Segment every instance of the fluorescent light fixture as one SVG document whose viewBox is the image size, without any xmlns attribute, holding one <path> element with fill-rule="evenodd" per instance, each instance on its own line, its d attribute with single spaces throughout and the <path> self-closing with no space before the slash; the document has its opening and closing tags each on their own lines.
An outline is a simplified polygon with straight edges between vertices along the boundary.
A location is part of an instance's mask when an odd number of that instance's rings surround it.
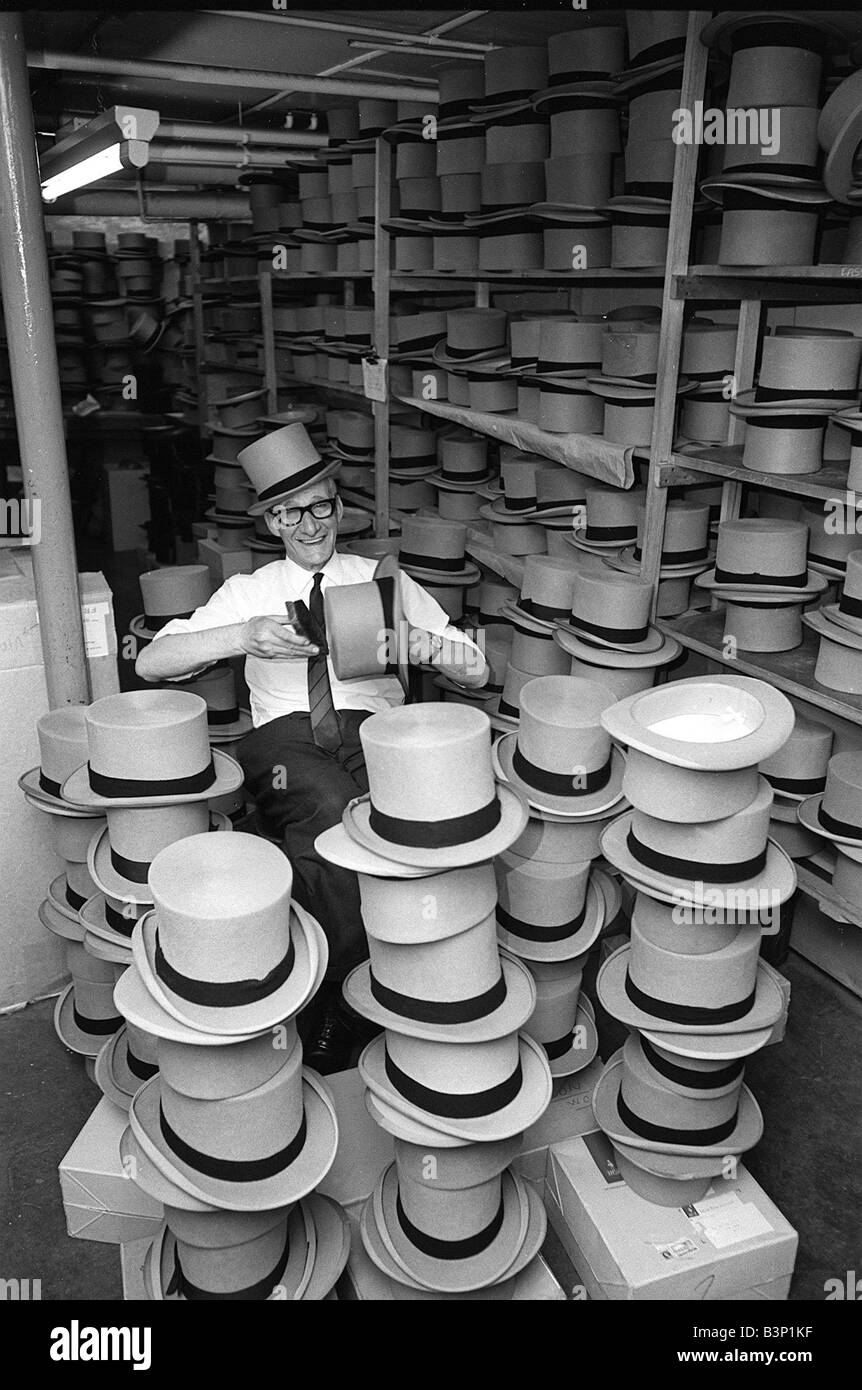
<svg viewBox="0 0 862 1390">
<path fill-rule="evenodd" d="M 158 129 L 159 113 L 148 109 L 115 105 L 57 143 L 40 157 L 40 168 L 43 200 L 50 203 L 64 194 L 125 170 L 138 170 L 146 166 L 149 156 L 149 144 Z"/>
</svg>

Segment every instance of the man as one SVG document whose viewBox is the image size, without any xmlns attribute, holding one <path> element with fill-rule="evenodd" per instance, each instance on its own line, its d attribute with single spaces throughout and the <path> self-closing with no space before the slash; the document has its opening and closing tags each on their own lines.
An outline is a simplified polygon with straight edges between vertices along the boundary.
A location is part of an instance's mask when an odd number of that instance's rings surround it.
<svg viewBox="0 0 862 1390">
<path fill-rule="evenodd" d="M 339 821 L 348 801 L 368 790 L 358 730 L 368 714 L 402 703 L 403 690 L 395 677 L 342 682 L 284 609 L 301 599 L 323 628 L 323 593 L 329 585 L 369 581 L 376 566 L 370 558 L 337 553 L 337 527 L 343 511 L 333 476 L 338 465 L 321 461 L 301 425 L 292 425 L 244 450 L 240 458 L 259 494 L 252 512 L 265 514 L 268 529 L 282 540 L 286 556 L 248 575 L 234 575 L 191 617 L 169 621 L 137 658 L 136 671 L 146 681 L 162 681 L 192 676 L 216 661 L 244 654 L 254 728 L 236 751 L 266 832 L 279 839 L 293 866 L 295 897 L 320 920 L 330 946 L 326 983 L 313 1004 L 315 1016 L 303 1019 L 307 1064 L 324 1073 L 347 1067 L 354 1043 L 363 1039 L 363 1024 L 341 998 L 341 980 L 368 955 L 355 874 L 322 861 L 313 847 L 316 836 Z M 489 676 L 477 646 L 454 627 L 438 603 L 407 575 L 400 576 L 411 661 L 429 664 L 466 687 L 481 687 Z M 304 436 L 296 447 L 296 430 Z"/>
</svg>

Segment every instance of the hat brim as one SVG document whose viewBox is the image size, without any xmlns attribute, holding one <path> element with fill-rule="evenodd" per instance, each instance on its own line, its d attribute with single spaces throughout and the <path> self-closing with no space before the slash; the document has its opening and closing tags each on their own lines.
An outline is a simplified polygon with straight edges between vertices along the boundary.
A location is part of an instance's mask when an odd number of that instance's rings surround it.
<svg viewBox="0 0 862 1390">
<path fill-rule="evenodd" d="M 855 634 L 862 640 L 862 620 L 843 613 L 837 603 L 822 605 L 819 611 L 825 620 L 847 631 Z M 824 578 L 824 588 L 827 586 Z"/>
<path fill-rule="evenodd" d="M 76 819 L 99 818 L 91 811 L 82 809 L 44 791 L 39 782 L 41 767 L 34 767 L 21 775 L 16 782 L 24 794 L 28 804 L 41 811 Z"/>
<path fill-rule="evenodd" d="M 120 1156 L 124 1171 L 134 1175 L 133 1180 L 147 1195 L 163 1205 L 196 1212 L 215 1212 L 219 1209 L 211 1203 L 196 1199 L 164 1174 L 139 1142 L 131 1128 L 128 1124 L 120 1137 L 119 1148 Z M 130 1101 L 124 1108 L 127 1114 L 131 1105 Z"/>
<path fill-rule="evenodd" d="M 87 763 L 77 769 L 64 783 L 62 789 L 65 798 L 77 806 L 101 812 L 113 808 L 159 807 L 207 800 L 236 791 L 244 782 L 244 773 L 239 764 L 227 754 L 214 749 L 212 755 L 215 776 L 213 782 L 204 790 L 198 792 L 144 797 L 104 797 L 92 791 L 89 783 Z"/>
<path fill-rule="evenodd" d="M 762 12 L 742 12 L 724 11 L 709 21 L 702 31 L 700 37 L 702 43 L 709 48 L 715 47 L 728 58 L 733 53 L 732 40 L 738 32 L 752 26 L 757 27 L 765 21 L 769 23 L 784 20 L 798 30 L 807 29 L 810 33 L 825 36 L 832 51 L 846 44 L 846 37 L 835 25 L 810 14 L 791 13 L 778 11 Z"/>
<path fill-rule="evenodd" d="M 693 1060 L 739 1060 L 751 1056 L 769 1042 L 775 1025 L 770 1025 L 744 1032 L 713 1033 L 708 1035 L 691 1032 L 659 1032 L 652 1023 L 648 1028 L 639 1030 L 648 1041 L 679 1056 Z"/>
<path fill-rule="evenodd" d="M 628 69 L 616 76 L 613 89 L 615 95 L 628 101 L 638 94 L 639 90 L 649 84 L 657 77 L 679 70 L 681 83 L 684 63 L 684 53 L 676 54 Z"/>
<path fill-rule="evenodd" d="M 509 1169 L 502 1174 L 503 1221 L 496 1238 L 480 1253 L 461 1259 L 437 1258 L 421 1251 L 409 1239 L 402 1227 L 397 1213 L 398 1181 L 396 1164 L 392 1163 L 381 1175 L 363 1213 L 367 1218 L 363 1231 L 363 1244 L 370 1225 L 375 1228 L 378 1241 L 366 1243 L 366 1250 L 374 1261 L 382 1246 L 393 1268 L 392 1278 L 408 1276 L 421 1286 L 430 1290 L 456 1294 L 478 1290 L 505 1277 L 522 1250 L 528 1232 L 530 1200 L 527 1184 Z"/>
<path fill-rule="evenodd" d="M 572 536 L 566 536 L 569 543 L 578 547 L 591 551 L 604 557 L 613 552 L 619 552 L 636 541 L 636 535 L 606 541 L 587 539 L 585 528 L 573 528 Z M 633 533 L 635 528 L 631 527 Z"/>
<path fill-rule="evenodd" d="M 692 742 L 688 744 L 662 735 L 638 721 L 634 714 L 639 704 L 646 696 L 646 691 L 629 697 L 603 711 L 602 724 L 613 738 L 622 744 L 682 768 L 701 771 L 722 771 L 754 766 L 773 754 L 786 742 L 792 732 L 795 716 L 793 708 L 783 694 L 765 682 L 758 682 L 757 692 L 751 692 L 762 707 L 763 717 L 757 727 L 742 737 L 723 743 Z M 748 692 L 751 679 L 722 673 L 721 675 L 689 678 L 686 683 L 693 691 L 699 686 L 709 685 L 730 686 Z"/>
<path fill-rule="evenodd" d="M 53 1024 L 58 1037 L 65 1047 L 76 1054 L 95 1059 L 105 1043 L 108 1034 L 103 1031 L 97 1034 L 87 1032 L 78 1025 L 74 1017 L 74 984 L 70 983 L 58 998 L 53 1011 Z M 122 1026 L 122 1020 L 118 1017 L 115 1032 Z"/>
<path fill-rule="evenodd" d="M 132 938 L 134 960 L 146 986 L 163 1008 L 180 1022 L 204 1032 L 232 1036 L 242 1036 L 274 1027 L 291 1018 L 309 1001 L 317 978 L 319 958 L 328 956 L 328 942 L 316 919 L 296 902 L 291 901 L 290 936 L 295 953 L 293 968 L 284 984 L 259 1002 L 227 1008 L 193 1004 L 174 994 L 159 977 L 156 962 L 157 909 L 147 914 L 135 925 Z"/>
<path fill-rule="evenodd" d="M 434 872 L 433 868 L 412 866 L 385 858 L 353 839 L 343 823 L 339 822 L 316 837 L 314 850 L 326 861 L 356 873 L 377 877 L 407 879 L 425 877 Z"/>
<path fill-rule="evenodd" d="M 683 1027 L 650 1014 L 634 1005 L 625 990 L 632 947 L 628 943 L 616 950 L 601 966 L 598 973 L 596 987 L 601 1004 L 612 1016 L 629 1027 L 648 1032 L 658 1038 L 661 1046 L 665 1035 L 682 1033 Z M 745 1016 L 727 1023 L 684 1025 L 685 1036 L 698 1038 L 700 1047 L 707 1056 L 726 1055 L 722 1046 L 711 1043 L 708 1039 L 752 1033 L 772 1028 L 782 1013 L 783 1001 L 780 989 L 762 965 L 758 962 L 754 1004 Z M 755 932 L 760 929 L 754 924 L 748 930 Z"/>
<path fill-rule="evenodd" d="M 340 470 L 341 460 L 332 460 L 327 463 L 321 458 L 321 469 L 312 477 L 307 479 L 300 485 L 283 491 L 263 502 L 259 500 L 251 505 L 248 509 L 248 515 L 253 517 L 263 515 L 274 506 L 296 494 L 309 488 L 317 483 L 335 475 Z"/>
<path fill-rule="evenodd" d="M 562 815 L 571 820 L 576 820 L 608 811 L 622 799 L 622 784 L 626 761 L 621 751 L 614 747 L 611 751 L 611 768 L 609 780 L 603 788 L 585 795 L 558 796 L 530 786 L 513 769 L 513 760 L 518 734 L 506 733 L 492 746 L 492 758 L 495 774 L 511 785 L 536 810 Z"/>
<path fill-rule="evenodd" d="M 86 932 L 79 919 L 60 911 L 53 900 L 49 897 L 40 902 L 37 912 L 41 925 L 54 935 L 64 940 L 73 941 L 83 943 Z"/>
<path fill-rule="evenodd" d="M 580 80 L 547 87 L 534 94 L 529 101 L 534 111 L 550 110 L 556 105 L 573 95 L 584 98 L 594 96 L 602 99 L 602 103 L 618 107 L 619 103 L 613 99 L 615 95 L 615 83 L 609 79 L 595 78 L 584 78 Z"/>
<path fill-rule="evenodd" d="M 826 829 L 820 821 L 819 813 L 826 793 L 822 792 L 817 795 L 804 799 L 798 807 L 797 812 L 798 821 L 807 829 L 822 838 L 830 841 L 835 844 L 855 848 L 862 848 L 862 830 L 857 838 L 836 834 Z"/>
<path fill-rule="evenodd" d="M 500 806 L 500 819 L 492 831 L 471 841 L 443 847 L 425 847 L 400 845 L 382 838 L 370 826 L 371 803 L 369 794 L 353 799 L 343 813 L 342 822 L 348 834 L 360 844 L 393 861 L 427 869 L 464 867 L 485 861 L 509 847 L 524 830 L 528 817 L 527 805 L 509 785 L 497 783 L 496 792 Z"/>
<path fill-rule="evenodd" d="M 467 369 L 470 365 L 490 361 L 499 361 L 505 358 L 506 354 L 505 345 L 499 345 L 490 349 L 482 350 L 467 357 L 461 357 L 451 358 L 446 351 L 447 338 L 443 338 L 435 345 L 430 354 L 431 359 L 436 365 L 452 369 Z"/>
<path fill-rule="evenodd" d="M 479 508 L 480 516 L 494 523 L 506 525 L 538 525 L 534 517 L 528 517 L 523 513 L 496 507 L 496 504 L 492 502 Z M 467 549 L 471 549 L 469 539 Z M 497 501 L 502 499 L 498 496 Z"/>
<path fill-rule="evenodd" d="M 84 937 L 84 947 L 88 954 L 97 959 L 128 968 L 132 962 L 131 945 L 109 943 L 97 934 L 87 930 Z"/>
<path fill-rule="evenodd" d="M 586 953 L 598 938 L 605 924 L 605 898 L 592 872 L 586 890 L 584 919 L 580 927 L 568 937 L 552 942 L 539 942 L 515 935 L 498 920 L 497 933 L 499 944 L 521 960 L 540 962 L 554 962 L 571 960 Z"/>
<path fill-rule="evenodd" d="M 183 1024 L 167 1011 L 149 991 L 133 959 L 132 964 L 125 970 L 115 986 L 114 998 L 117 1009 L 128 1021 L 161 1038 L 194 1046 L 222 1046 L 247 1041 L 259 1035 L 254 1031 L 241 1035 L 215 1035 Z"/>
<path fill-rule="evenodd" d="M 108 924 L 106 917 L 106 903 L 104 890 L 100 890 L 86 901 L 79 913 L 79 918 L 87 933 L 96 936 L 107 945 L 124 948 L 131 954 L 131 931 L 128 937 L 117 931 Z M 145 903 L 137 906 L 152 907 L 152 899 Z M 132 927 L 137 919 L 133 916 L 128 919 Z"/>
<path fill-rule="evenodd" d="M 410 1103 L 394 1089 L 385 1071 L 385 1034 L 381 1034 L 367 1045 L 360 1056 L 358 1064 L 360 1075 L 370 1090 L 393 1108 L 422 1123 L 467 1142 L 478 1142 L 509 1138 L 527 1128 L 543 1113 L 550 1101 L 552 1093 L 552 1078 L 544 1050 L 527 1035 L 519 1033 L 519 1056 L 522 1074 L 522 1082 L 516 1097 L 506 1105 L 488 1115 L 472 1119 L 453 1119 L 429 1113 Z"/>
<path fill-rule="evenodd" d="M 519 1030 L 528 1020 L 535 1006 L 536 994 L 532 975 L 515 959 L 501 952 L 500 960 L 505 989 L 504 1001 L 488 1015 L 470 1022 L 453 1024 L 422 1022 L 382 1007 L 374 997 L 371 987 L 371 963 L 366 961 L 353 970 L 344 981 L 343 992 L 349 1004 L 362 1016 L 401 1034 L 428 1040 L 470 1043 L 496 1039 Z"/>
<path fill-rule="evenodd" d="M 714 562 L 714 551 L 705 556 L 702 560 L 680 565 L 662 563 L 659 575 L 660 578 L 684 577 L 697 575 Z M 613 560 L 613 568 L 628 573 L 640 574 L 641 566 L 641 561 L 634 558 L 635 546 L 625 546 Z"/>
<path fill-rule="evenodd" d="M 253 721 L 250 711 L 240 708 L 238 719 L 225 724 L 209 724 L 209 737 L 211 745 L 219 745 L 223 743 L 232 742 L 244 736 L 253 729 Z"/>
<path fill-rule="evenodd" d="M 47 900 L 58 915 L 79 925 L 80 921 L 77 909 L 71 906 L 66 897 L 66 890 L 68 881 L 66 873 L 62 872 L 49 883 Z"/>
<path fill-rule="evenodd" d="M 824 614 L 824 610 L 818 610 L 802 614 L 802 620 L 805 625 L 821 636 L 840 645 L 857 651 L 862 650 L 862 632 L 841 625 L 828 619 Z"/>
<path fill-rule="evenodd" d="M 479 477 L 464 482 L 460 482 L 445 476 L 438 471 L 426 476 L 425 480 L 440 490 L 446 491 L 467 493 L 476 492 L 478 488 L 488 482 L 495 476 L 491 470 Z"/>
<path fill-rule="evenodd" d="M 593 1009 L 585 995 L 579 999 L 572 1035 L 572 1044 L 566 1053 L 561 1056 L 549 1059 L 552 1077 L 555 1079 L 576 1074 L 592 1063 L 598 1052 L 598 1036 Z"/>
<path fill-rule="evenodd" d="M 618 651 L 634 655 L 653 655 L 661 651 L 667 639 L 660 629 L 649 625 L 647 638 L 618 647 L 611 640 L 595 634 L 590 634 L 588 640 L 569 620 L 555 624 L 555 630 L 572 637 L 579 643 L 592 647 L 598 647 L 606 651 Z"/>
<path fill-rule="evenodd" d="M 619 1141 L 635 1149 L 657 1151 L 683 1157 L 742 1153 L 756 1145 L 763 1133 L 763 1116 L 750 1089 L 743 1083 L 740 1089 L 736 1124 L 730 1135 L 719 1143 L 701 1146 L 688 1144 L 659 1144 L 642 1139 L 618 1115 L 618 1105 L 624 1065 L 620 1055 L 607 1064 L 597 1084 L 592 1098 L 593 1112 L 598 1125 L 612 1141 Z"/>
<path fill-rule="evenodd" d="M 433 1148 L 444 1148 L 463 1147 L 469 1142 L 447 1134 L 415 1118 L 409 1117 L 366 1088 L 364 1094 L 366 1110 L 377 1125 L 394 1138 Z"/>
<path fill-rule="evenodd" d="M 774 841 L 768 839 L 765 866 L 757 876 L 730 884 L 712 882 L 704 876 L 697 880 L 683 880 L 651 871 L 637 861 L 628 848 L 627 839 L 634 812 L 628 812 L 615 819 L 601 835 L 602 853 L 636 888 L 661 901 L 700 908 L 720 910 L 734 908 L 738 895 L 745 894 L 746 912 L 761 912 L 789 899 L 796 888 L 796 872 L 793 863 Z"/>
<path fill-rule="evenodd" d="M 96 886 L 102 894 L 129 903 L 151 905 L 154 900 L 147 882 L 140 883 L 129 879 L 119 873 L 112 863 L 109 829 L 106 824 L 101 831 L 94 835 L 88 847 L 87 856 L 88 871 Z M 233 822 L 222 813 L 210 811 L 210 833 L 225 833 L 233 831 Z"/>
<path fill-rule="evenodd" d="M 302 1068 L 302 1093 L 306 1124 L 306 1139 L 301 1151 L 288 1167 L 276 1175 L 254 1182 L 232 1182 L 201 1174 L 186 1164 L 169 1149 L 162 1135 L 160 1123 L 160 1079 L 157 1075 L 140 1088 L 130 1104 L 129 1122 L 141 1148 L 169 1179 L 198 1199 L 228 1210 L 264 1210 L 298 1201 L 322 1181 L 334 1161 L 338 1143 L 338 1127 L 333 1100 L 322 1079 L 313 1072 Z"/>
<path fill-rule="evenodd" d="M 770 401 L 756 401 L 756 391 L 752 390 L 739 392 L 727 403 L 730 413 L 739 417 L 758 418 L 780 418 L 800 416 L 824 417 L 824 421 L 835 410 L 836 402 L 834 398 L 830 401 L 822 397 L 814 396 L 802 398 L 780 398 Z M 849 395 L 845 398 L 848 404 L 853 402 Z"/>
<path fill-rule="evenodd" d="M 470 587 L 479 582 L 481 578 L 481 573 L 477 565 L 469 564 L 462 570 L 454 573 L 447 571 L 426 569 L 410 565 L 402 565 L 404 572 L 418 580 L 424 585 L 432 584 L 441 587 Z"/>
<path fill-rule="evenodd" d="M 805 587 L 795 587 L 758 583 L 749 585 L 717 582 L 715 578 L 715 567 L 700 576 L 695 581 L 696 587 L 701 588 L 720 597 L 725 595 L 731 599 L 738 594 L 740 599 L 748 602 L 755 601 L 761 596 L 771 604 L 776 599 L 784 599 L 787 603 L 804 602 L 824 592 L 828 586 L 827 580 L 822 576 L 809 569 L 807 574 Z"/>
<path fill-rule="evenodd" d="M 683 648 L 675 639 L 666 635 L 661 645 L 653 652 L 638 653 L 625 649 L 594 645 L 585 641 L 568 628 L 558 627 L 554 635 L 554 640 L 568 654 L 588 665 L 610 669 L 648 669 L 668 664 L 678 656 Z"/>
<path fill-rule="evenodd" d="M 122 1109 L 128 1111 L 130 1101 L 142 1082 L 131 1071 L 128 1066 L 128 1032 L 125 1024 L 109 1038 L 98 1054 L 95 1061 L 95 1080 L 105 1096 Z"/>
</svg>

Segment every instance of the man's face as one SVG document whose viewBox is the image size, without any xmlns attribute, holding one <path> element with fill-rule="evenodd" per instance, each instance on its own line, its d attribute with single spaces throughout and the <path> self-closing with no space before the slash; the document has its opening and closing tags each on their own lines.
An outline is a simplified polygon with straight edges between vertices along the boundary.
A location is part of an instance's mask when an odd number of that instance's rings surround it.
<svg viewBox="0 0 862 1390">
<path fill-rule="evenodd" d="M 284 544 L 286 556 L 303 568 L 313 572 L 319 570 L 328 562 L 335 550 L 338 525 L 343 509 L 332 479 L 325 479 L 295 494 L 275 509 L 276 515 L 266 512 L 267 525 L 272 533 L 279 536 Z M 316 519 L 309 510 L 304 512 L 300 521 L 293 525 L 284 525 L 278 513 L 292 508 L 307 507 L 316 502 L 336 497 L 336 506 L 330 518 Z"/>
</svg>

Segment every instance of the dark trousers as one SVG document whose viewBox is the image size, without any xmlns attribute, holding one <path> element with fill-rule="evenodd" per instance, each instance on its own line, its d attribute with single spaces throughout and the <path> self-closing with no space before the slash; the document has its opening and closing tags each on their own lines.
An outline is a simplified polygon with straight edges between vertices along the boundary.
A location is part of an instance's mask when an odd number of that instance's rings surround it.
<svg viewBox="0 0 862 1390">
<path fill-rule="evenodd" d="M 315 746 L 308 715 L 297 713 L 279 717 L 255 729 L 239 743 L 236 755 L 244 770 L 246 785 L 255 801 L 265 832 L 280 840 L 294 871 L 294 897 L 319 920 L 329 942 L 328 980 L 340 980 L 368 955 L 356 874 L 320 859 L 313 845 L 317 835 L 339 822 L 347 802 L 369 790 L 358 730 L 368 711 L 338 711 L 343 743 L 335 754 Z"/>
</svg>

